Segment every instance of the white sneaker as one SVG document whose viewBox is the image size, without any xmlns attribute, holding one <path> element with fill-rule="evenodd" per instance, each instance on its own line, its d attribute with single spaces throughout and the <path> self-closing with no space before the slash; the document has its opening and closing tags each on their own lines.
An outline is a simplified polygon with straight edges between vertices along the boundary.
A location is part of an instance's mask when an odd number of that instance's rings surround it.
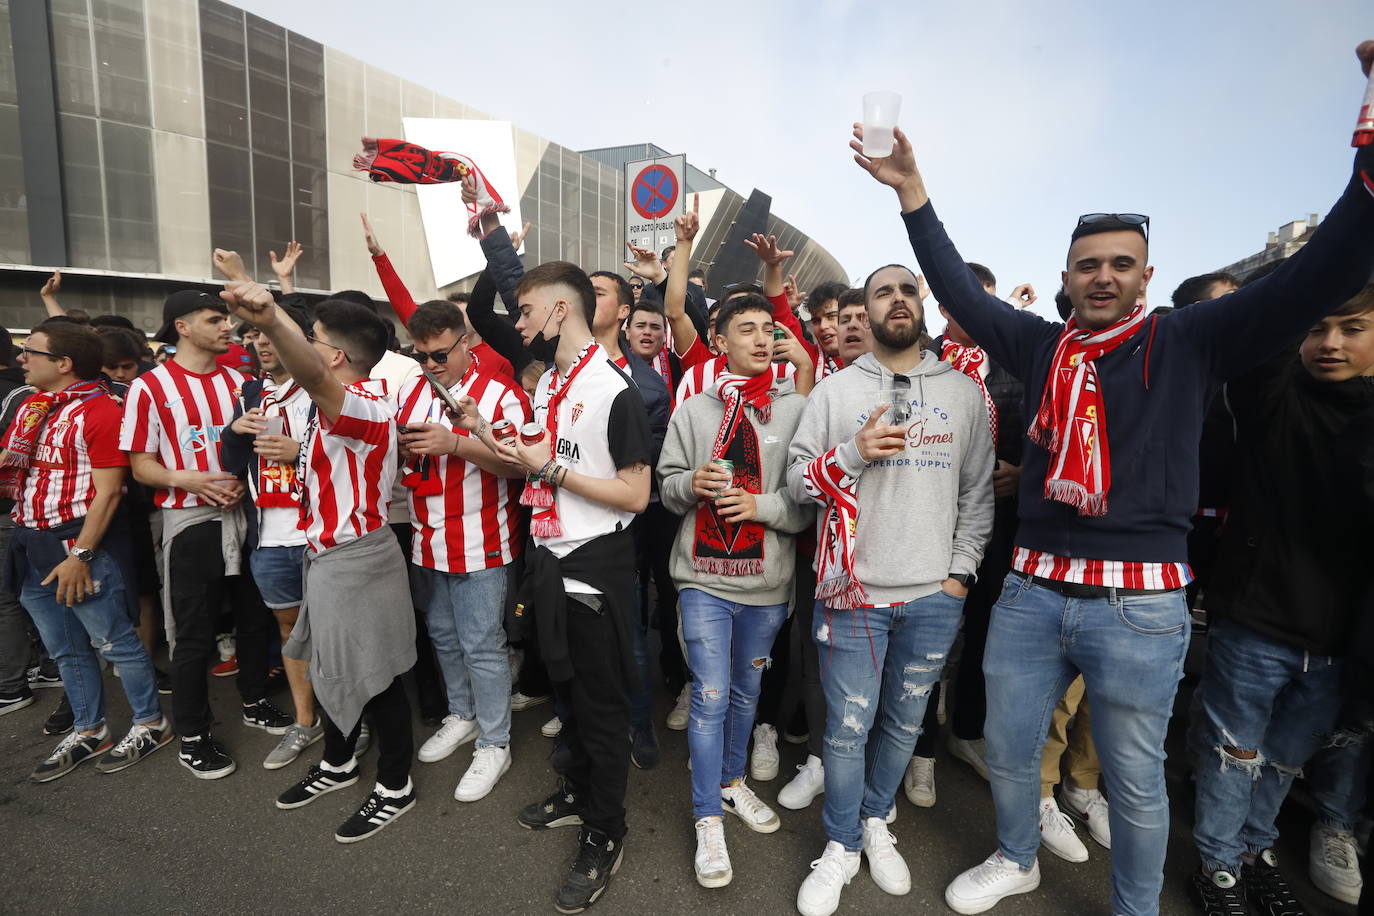
<svg viewBox="0 0 1374 916">
<path fill-rule="evenodd" d="M 543 736 L 549 738 L 557 738 L 561 732 L 562 728 L 562 721 L 557 715 L 542 725 L 540 731 Z"/>
<path fill-rule="evenodd" d="M 1039 810 L 1040 841 L 1043 846 L 1062 859 L 1074 863 L 1080 863 L 1088 860 L 1088 851 L 1074 831 L 1073 821 L 1061 811 L 1053 797 L 1042 798 Z"/>
<path fill-rule="evenodd" d="M 779 792 L 778 802 L 781 806 L 790 810 L 800 810 L 808 807 L 815 798 L 824 793 L 824 770 L 821 758 L 809 754 L 805 764 L 797 766 L 798 774 Z"/>
<path fill-rule="evenodd" d="M 779 769 L 779 756 L 777 748 L 778 735 L 774 726 L 767 724 L 759 724 L 753 730 L 753 747 L 750 760 L 750 776 L 757 781 L 769 781 L 777 777 Z"/>
<path fill-rule="evenodd" d="M 518 712 L 549 702 L 551 697 L 547 695 L 531 697 L 517 691 L 511 695 L 510 701 L 512 712 Z"/>
<path fill-rule="evenodd" d="M 1309 875 L 1314 886 L 1325 894 L 1352 905 L 1359 903 L 1363 883 L 1357 860 L 1354 832 L 1342 831 L 1319 822 L 1313 825 L 1310 835 L 1309 864 Z"/>
<path fill-rule="evenodd" d="M 863 853 L 868 862 L 870 874 L 879 888 L 890 895 L 899 896 L 909 893 L 911 886 L 910 872 L 905 862 L 895 849 L 895 841 L 882 818 L 870 817 L 863 824 Z"/>
<path fill-rule="evenodd" d="M 885 825 L 892 825 L 897 819 L 897 806 L 894 800 L 893 805 L 889 811 L 883 819 Z"/>
<path fill-rule="evenodd" d="M 500 778 L 511 768 L 511 755 L 508 747 L 488 746 L 475 749 L 471 763 L 455 789 L 454 796 L 455 800 L 463 802 L 475 802 L 490 793 Z"/>
<path fill-rule="evenodd" d="M 1022 871 L 1019 865 L 1003 857 L 999 850 L 979 865 L 962 873 L 946 888 L 945 897 L 947 905 L 956 912 L 962 914 L 977 914 L 990 909 L 1007 896 L 1026 893 L 1036 889 L 1040 882 L 1040 872 L 1037 860 L 1028 871 Z"/>
<path fill-rule="evenodd" d="M 723 887 L 731 882 L 733 874 L 724 835 L 723 818 L 718 816 L 709 816 L 697 820 L 695 825 L 697 840 L 697 845 L 694 863 L 697 882 L 703 887 L 708 888 Z"/>
<path fill-rule="evenodd" d="M 947 747 L 951 755 L 969 765 L 983 780 L 988 780 L 989 776 L 986 761 L 986 739 L 965 740 L 952 735 L 948 739 Z"/>
<path fill-rule="evenodd" d="M 777 814 L 762 801 L 747 785 L 741 777 L 729 786 L 721 788 L 721 797 L 724 810 L 736 815 L 753 831 L 765 834 L 775 832 L 780 828 L 780 820 Z"/>
<path fill-rule="evenodd" d="M 418 759 L 422 762 L 430 763 L 442 760 L 449 756 L 461 745 L 475 738 L 478 730 L 476 720 L 466 720 L 454 715 L 447 715 L 437 732 L 424 742 L 418 754 Z"/>
<path fill-rule="evenodd" d="M 804 916 L 830 916 L 837 909 L 844 886 L 850 882 L 860 867 L 861 855 L 859 851 L 849 852 L 839 843 L 833 840 L 828 842 L 821 857 L 811 863 L 811 872 L 802 883 L 797 895 L 797 910 Z"/>
<path fill-rule="evenodd" d="M 1067 813 L 1083 821 L 1087 826 L 1092 839 L 1106 849 L 1111 849 L 1111 839 L 1108 802 L 1098 789 L 1085 790 L 1077 789 L 1066 782 L 1061 785 L 1059 796 L 1061 808 Z"/>
<path fill-rule="evenodd" d="M 686 731 L 689 722 L 692 686 L 690 682 L 684 686 L 677 699 L 673 708 L 667 716 L 665 726 L 671 730 Z"/>
<path fill-rule="evenodd" d="M 903 786 L 906 796 L 913 805 L 926 808 L 933 807 L 936 803 L 936 794 L 934 778 L 935 759 L 926 757 L 914 756 L 909 763 L 903 778 Z"/>
</svg>

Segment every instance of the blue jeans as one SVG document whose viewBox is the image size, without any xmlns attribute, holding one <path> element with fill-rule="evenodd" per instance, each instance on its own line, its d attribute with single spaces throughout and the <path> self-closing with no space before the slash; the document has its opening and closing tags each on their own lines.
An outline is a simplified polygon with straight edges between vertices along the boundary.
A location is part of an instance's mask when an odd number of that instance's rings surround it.
<svg viewBox="0 0 1374 916">
<path fill-rule="evenodd" d="M 429 602 L 425 610 L 428 631 L 446 684 L 449 714 L 468 720 L 476 719 L 479 728 L 476 747 L 508 746 L 511 720 L 510 700 L 511 684 L 503 621 L 507 574 L 503 566 L 465 574 L 427 570 L 431 585 Z"/>
<path fill-rule="evenodd" d="M 1196 819 L 1194 837 L 1206 869 L 1227 868 L 1239 873 L 1243 853 L 1257 854 L 1274 845 L 1279 836 L 1275 821 L 1279 809 L 1301 767 L 1326 743 L 1335 724 L 1342 700 L 1340 660 L 1313 656 L 1303 650 L 1261 634 L 1245 626 L 1222 619 L 1209 628 L 1206 668 L 1199 689 L 1203 714 L 1201 741 L 1203 749 L 1196 775 Z M 1251 759 L 1237 758 L 1227 748 L 1259 752 Z"/>
<path fill-rule="evenodd" d="M 304 579 L 302 563 L 305 545 L 280 547 L 259 547 L 250 554 L 250 569 L 264 603 L 270 610 L 281 610 L 300 607 L 303 600 Z"/>
<path fill-rule="evenodd" d="M 693 675 L 689 742 L 694 818 L 723 815 L 719 788 L 744 775 L 763 671 L 771 662 L 770 652 L 776 635 L 786 618 L 787 604 L 760 606 L 735 603 L 691 587 L 679 591 L 684 638 Z"/>
<path fill-rule="evenodd" d="M 1374 741 L 1368 733 L 1356 734 L 1348 731 L 1333 736 L 1335 742 L 1318 753 L 1307 767 L 1311 793 L 1319 816 L 1323 823 L 1344 831 L 1352 831 L 1364 808 L 1369 780 L 1371 761 L 1374 757 Z"/>
<path fill-rule="evenodd" d="M 97 592 L 72 608 L 58 603 L 56 596 L 56 582 L 42 586 L 43 576 L 31 566 L 26 571 L 19 599 L 31 616 L 52 658 L 57 662 L 74 715 L 74 726 L 77 731 L 97 730 L 105 721 L 103 685 L 96 650 L 118 669 L 136 724 L 149 724 L 162 720 L 153 665 L 130 623 L 123 580 L 117 565 L 107 552 L 98 549 L 89 569 Z"/>
<path fill-rule="evenodd" d="M 823 821 L 827 836 L 851 851 L 862 849 L 864 818 L 887 816 L 917 742 L 930 694 L 938 680 L 961 622 L 963 599 L 939 592 L 894 607 L 852 610 L 827 609 L 813 618 L 811 635 L 818 649 L 821 683 L 826 705 L 826 728 L 822 754 L 825 774 Z"/>
<path fill-rule="evenodd" d="M 1169 830 L 1168 802 L 1164 774 L 1164 741 L 1189 641 L 1188 610 L 1183 589 L 1150 595 L 1122 596 L 1113 589 L 1103 598 L 1070 598 L 1014 572 L 1009 575 L 993 611 L 983 663 L 988 699 L 986 726 L 987 762 L 996 812 L 999 847 L 1004 856 L 1027 869 L 1034 864 L 1039 845 L 1040 759 L 1053 711 L 1072 680 L 1081 672 L 1092 711 L 1093 735 L 1111 805 L 1109 815 L 1112 838 L 1112 912 L 1126 916 L 1154 916 L 1158 913 Z"/>
</svg>

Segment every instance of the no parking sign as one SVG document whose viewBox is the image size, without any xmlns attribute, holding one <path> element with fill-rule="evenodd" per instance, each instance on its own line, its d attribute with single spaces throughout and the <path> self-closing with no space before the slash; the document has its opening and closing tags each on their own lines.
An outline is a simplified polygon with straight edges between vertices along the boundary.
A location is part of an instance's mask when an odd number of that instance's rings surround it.
<svg viewBox="0 0 1374 916">
<path fill-rule="evenodd" d="M 685 168 L 685 156 L 677 156 L 629 162 L 625 167 L 626 209 L 626 239 L 637 246 L 657 251 L 674 244 L 673 220 L 683 212 L 686 195 L 684 184 Z"/>
</svg>

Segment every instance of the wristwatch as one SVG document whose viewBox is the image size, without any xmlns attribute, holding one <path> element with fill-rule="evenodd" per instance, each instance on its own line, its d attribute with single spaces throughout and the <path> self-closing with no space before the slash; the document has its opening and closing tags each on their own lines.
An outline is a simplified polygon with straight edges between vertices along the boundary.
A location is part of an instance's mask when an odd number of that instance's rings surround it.
<svg viewBox="0 0 1374 916">
<path fill-rule="evenodd" d="M 94 560 L 96 553 L 93 549 L 85 548 L 74 548 L 70 550 L 69 555 L 84 563 L 90 564 Z"/>
<path fill-rule="evenodd" d="M 966 589 L 971 588 L 976 581 L 976 574 L 960 573 L 962 574 L 951 574 L 950 578 L 960 582 Z"/>
</svg>

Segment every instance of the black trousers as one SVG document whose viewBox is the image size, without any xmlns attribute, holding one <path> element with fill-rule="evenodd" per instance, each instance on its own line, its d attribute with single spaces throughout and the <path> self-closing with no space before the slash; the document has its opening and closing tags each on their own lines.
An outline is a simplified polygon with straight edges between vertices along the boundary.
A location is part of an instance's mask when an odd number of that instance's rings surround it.
<svg viewBox="0 0 1374 916">
<path fill-rule="evenodd" d="M 364 706 L 363 715 L 350 734 L 345 737 L 329 716 L 324 717 L 324 761 L 333 767 L 344 767 L 353 757 L 362 722 L 366 718 L 375 732 L 379 751 L 377 781 L 388 790 L 402 790 L 408 783 L 414 749 L 410 703 L 401 680 L 398 676 L 383 692 L 375 696 Z"/>
<path fill-rule="evenodd" d="M 570 594 L 567 604 L 567 641 L 575 676 L 571 680 L 554 684 L 561 706 L 569 712 L 561 733 L 562 753 L 555 756 L 556 766 L 581 799 L 583 822 L 588 826 L 619 842 L 626 832 L 624 804 L 630 764 L 630 722 L 628 688 L 621 649 L 609 606 L 596 611 Z"/>
<path fill-rule="evenodd" d="M 791 668 L 795 664 L 801 665 L 801 694 L 807 725 L 809 754 L 820 757 L 826 722 L 826 706 L 819 673 L 819 655 L 813 636 L 815 575 L 811 557 L 798 554 L 794 583 L 794 610 L 779 632 L 772 649 L 772 665 L 763 674 L 756 718 L 756 722 L 771 724 L 782 734 L 790 719 L 794 708 L 783 708 L 783 701 Z M 791 639 L 794 628 L 797 632 L 800 657 L 791 651 Z"/>
<path fill-rule="evenodd" d="M 678 593 L 669 571 L 669 563 L 674 543 L 683 519 L 667 510 L 658 502 L 651 502 L 635 523 L 638 554 L 638 586 L 642 613 L 649 613 L 649 582 L 653 579 L 655 600 L 651 625 L 660 632 L 659 664 L 669 694 L 675 698 L 689 679 L 688 668 L 678 636 Z M 651 691 L 651 684 L 643 687 Z"/>
<path fill-rule="evenodd" d="M 168 564 L 170 600 L 176 631 L 176 644 L 172 659 L 173 712 L 177 731 L 183 736 L 197 736 L 209 733 L 213 720 L 208 696 L 207 669 L 215 652 L 216 622 L 227 597 L 235 618 L 238 667 L 237 688 L 244 704 L 255 703 L 266 695 L 269 647 L 278 630 L 274 618 L 264 604 L 250 575 L 226 577 L 221 542 L 221 522 L 208 521 L 183 530 L 172 542 Z"/>
<path fill-rule="evenodd" d="M 428 596 L 415 596 L 413 584 L 411 601 L 416 624 L 416 647 L 417 661 L 411 672 L 414 679 L 422 718 L 441 718 L 448 714 L 448 702 L 444 683 L 427 629 L 427 622 L 422 604 L 428 603 Z M 391 529 L 396 537 L 408 567 L 411 563 L 412 541 L 412 530 L 409 524 L 392 524 Z"/>
</svg>

